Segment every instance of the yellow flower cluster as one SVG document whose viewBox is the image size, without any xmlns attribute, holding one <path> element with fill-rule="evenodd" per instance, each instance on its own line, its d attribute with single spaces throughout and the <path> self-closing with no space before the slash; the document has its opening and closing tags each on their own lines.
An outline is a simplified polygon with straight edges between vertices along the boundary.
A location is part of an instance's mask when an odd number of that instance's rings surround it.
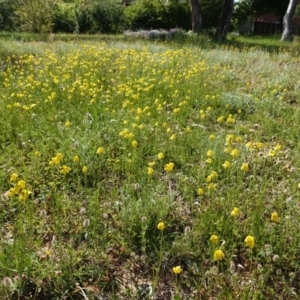
<svg viewBox="0 0 300 300">
<path fill-rule="evenodd" d="M 248 235 L 245 239 L 245 245 L 250 248 L 252 248 L 250 249 L 254 248 L 255 244 L 255 238 L 252 236 Z"/>
<path fill-rule="evenodd" d="M 164 168 L 164 170 L 168 173 L 172 172 L 175 166 L 174 163 L 170 162 L 171 163 L 166 164 Z"/>
<path fill-rule="evenodd" d="M 26 190 L 26 182 L 23 180 L 21 180 L 17 181 L 18 177 L 19 177 L 18 174 L 14 173 L 10 175 L 10 183 L 14 186 L 10 188 L 7 194 L 7 196 L 11 198 L 15 196 L 18 196 L 19 200 L 23 200 L 23 201 L 27 200 L 31 193 L 27 188 Z"/>
<path fill-rule="evenodd" d="M 225 255 L 223 251 L 224 250 L 218 249 L 214 251 L 213 260 L 216 261 L 220 261 L 224 259 Z M 248 235 L 245 239 L 245 246 L 251 249 L 253 249 L 255 246 L 255 238 L 252 236 Z M 219 237 L 216 235 L 211 235 L 210 240 L 214 245 L 218 243 L 219 241 Z M 238 213 L 238 209 L 236 207 L 233 211 L 234 212 Z M 236 209 L 236 212 L 235 210 Z"/>
<path fill-rule="evenodd" d="M 61 168 L 60 173 L 64 175 L 65 175 L 71 171 L 71 168 L 65 165 L 64 164 Z"/>
<path fill-rule="evenodd" d="M 53 157 L 49 163 L 50 166 L 56 165 L 60 164 L 61 160 L 62 160 L 63 156 L 61 153 L 57 153 L 56 156 Z"/>
<path fill-rule="evenodd" d="M 120 132 L 119 135 L 126 139 L 132 139 L 134 138 L 134 134 L 133 133 L 129 131 L 130 130 L 126 128 Z"/>
<path fill-rule="evenodd" d="M 98 147 L 97 151 L 95 152 L 99 155 L 100 155 L 104 153 L 105 153 L 105 151 L 104 147 Z"/>
</svg>

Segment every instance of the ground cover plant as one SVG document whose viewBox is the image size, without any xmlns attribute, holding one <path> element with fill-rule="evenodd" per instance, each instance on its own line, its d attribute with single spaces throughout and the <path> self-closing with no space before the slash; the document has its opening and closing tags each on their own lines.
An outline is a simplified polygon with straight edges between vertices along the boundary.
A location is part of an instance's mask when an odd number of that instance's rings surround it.
<svg viewBox="0 0 300 300">
<path fill-rule="evenodd" d="M 140 42 L 75 40 L 50 42 L 10 42 L 10 51 L 2 52 L 0 70 L 0 148 L 1 207 L 0 212 L 0 297 L 5 299 L 298 299 L 300 294 L 299 253 L 299 195 L 300 189 L 299 166 L 299 60 L 292 48 L 285 47 L 273 53 L 257 48 L 239 48 L 229 45 L 203 49 L 195 46 L 166 43 Z"/>
</svg>

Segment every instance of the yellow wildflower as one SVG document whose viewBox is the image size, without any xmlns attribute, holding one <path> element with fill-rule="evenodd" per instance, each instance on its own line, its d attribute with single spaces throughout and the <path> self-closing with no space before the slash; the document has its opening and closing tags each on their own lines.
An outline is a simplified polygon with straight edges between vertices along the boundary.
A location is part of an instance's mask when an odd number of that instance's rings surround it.
<svg viewBox="0 0 300 300">
<path fill-rule="evenodd" d="M 147 171 L 147 175 L 152 176 L 154 172 L 154 169 L 152 167 L 148 167 Z"/>
<path fill-rule="evenodd" d="M 209 157 L 206 161 L 206 163 L 210 164 L 213 163 L 213 159 Z"/>
<path fill-rule="evenodd" d="M 273 157 L 277 155 L 277 152 L 273 149 L 271 149 L 268 154 L 268 156 Z"/>
<path fill-rule="evenodd" d="M 245 172 L 247 172 L 249 169 L 249 167 L 248 163 L 243 163 L 241 167 L 241 170 Z"/>
<path fill-rule="evenodd" d="M 18 177 L 18 174 L 14 173 L 12 175 L 11 173 L 10 180 L 11 183 L 16 181 Z"/>
<path fill-rule="evenodd" d="M 66 127 L 70 127 L 71 126 L 71 122 L 70 121 L 66 121 L 65 126 Z"/>
<path fill-rule="evenodd" d="M 181 266 L 175 266 L 177 267 L 173 267 L 172 270 L 174 274 L 179 274 L 183 271 L 182 270 Z"/>
<path fill-rule="evenodd" d="M 19 195 L 19 200 L 21 200 L 26 201 L 31 193 L 31 191 L 30 193 L 27 189 L 23 189 Z"/>
<path fill-rule="evenodd" d="M 228 169 L 232 166 L 231 165 L 229 161 L 225 161 L 222 165 L 224 169 Z"/>
<path fill-rule="evenodd" d="M 233 143 L 234 139 L 234 135 L 232 134 L 227 134 L 226 137 L 226 144 L 224 145 L 231 145 Z"/>
<path fill-rule="evenodd" d="M 61 167 L 60 173 L 64 175 L 65 175 L 71 171 L 71 167 L 70 169 L 69 167 L 65 165 Z"/>
<path fill-rule="evenodd" d="M 75 163 L 79 163 L 80 159 L 79 160 L 79 156 L 75 155 L 77 156 L 74 156 L 73 160 Z"/>
<path fill-rule="evenodd" d="M 56 165 L 60 163 L 62 159 L 63 155 L 61 153 L 57 153 L 55 157 L 52 158 L 49 164 L 52 165 Z"/>
<path fill-rule="evenodd" d="M 14 188 L 13 187 L 14 194 L 18 194 L 22 189 L 21 186 L 24 186 L 25 189 L 25 187 L 21 182 L 21 185 L 17 184 L 16 184 Z"/>
<path fill-rule="evenodd" d="M 224 119 L 224 116 L 221 116 L 217 118 L 217 122 L 220 123 L 222 123 Z"/>
<path fill-rule="evenodd" d="M 225 255 L 223 251 L 219 249 L 215 251 L 214 254 L 214 261 L 219 261 L 223 260 L 223 259 Z"/>
<path fill-rule="evenodd" d="M 63 155 L 61 153 L 57 153 L 56 156 L 56 157 L 60 162 L 62 159 Z"/>
<path fill-rule="evenodd" d="M 254 248 L 255 244 L 255 240 L 253 236 L 248 235 L 245 240 L 245 245 L 250 248 L 252 248 L 250 249 Z"/>
<path fill-rule="evenodd" d="M 232 157 L 236 157 L 239 156 L 239 151 L 237 149 L 233 149 L 230 154 Z"/>
<path fill-rule="evenodd" d="M 203 188 L 199 188 L 197 192 L 199 196 L 205 195 L 204 194 L 204 189 Z"/>
<path fill-rule="evenodd" d="M 26 188 L 26 182 L 23 180 L 19 180 L 17 184 L 18 187 L 23 190 L 24 189 Z"/>
<path fill-rule="evenodd" d="M 98 147 L 97 152 L 96 153 L 100 155 L 104 153 L 105 153 L 105 151 L 104 147 Z"/>
<path fill-rule="evenodd" d="M 214 136 L 213 134 L 209 136 L 209 140 L 212 141 L 214 141 L 216 137 L 215 138 L 215 134 Z"/>
<path fill-rule="evenodd" d="M 12 197 L 16 195 L 19 191 L 16 191 L 15 186 L 14 188 L 10 188 L 7 194 L 8 197 Z"/>
<path fill-rule="evenodd" d="M 271 215 L 271 221 L 274 222 L 279 222 L 279 217 L 277 212 L 273 212 Z"/>
<path fill-rule="evenodd" d="M 165 226 L 164 222 L 159 222 L 157 226 L 157 229 L 161 231 L 163 231 L 165 228 Z"/>
<path fill-rule="evenodd" d="M 171 162 L 171 163 L 166 164 L 164 168 L 164 170 L 168 173 L 172 172 L 174 168 L 175 164 L 174 166 L 174 163 Z"/>
<path fill-rule="evenodd" d="M 226 123 L 230 124 L 234 124 L 235 122 L 235 120 L 231 114 L 229 114 L 228 119 L 227 117 Z"/>
<path fill-rule="evenodd" d="M 273 148 L 277 151 L 280 151 L 282 147 L 280 144 L 275 144 L 277 145 Z"/>
<path fill-rule="evenodd" d="M 56 156 L 52 158 L 53 165 L 54 164 L 56 165 L 60 163 L 60 159 Z"/>
<path fill-rule="evenodd" d="M 37 158 L 38 157 L 42 154 L 38 151 L 35 151 L 34 154 Z"/>
<path fill-rule="evenodd" d="M 210 238 L 210 241 L 215 244 L 218 243 L 219 239 L 220 238 L 216 235 L 212 235 Z"/>
<path fill-rule="evenodd" d="M 214 152 L 212 150 L 208 150 L 207 153 L 208 158 L 209 157 L 213 157 L 214 156 Z"/>
<path fill-rule="evenodd" d="M 60 163 L 62 159 L 62 157 L 63 157 L 61 153 L 57 153 L 55 157 L 53 157 L 49 163 L 51 165 L 56 165 Z"/>
<path fill-rule="evenodd" d="M 213 183 L 210 183 L 207 187 L 208 190 L 216 190 L 217 185 Z"/>
<path fill-rule="evenodd" d="M 131 131 L 126 137 L 129 139 L 133 139 L 134 137 L 134 135 Z"/>
<path fill-rule="evenodd" d="M 208 183 L 212 181 L 213 177 L 212 175 L 208 175 L 206 179 L 206 180 Z"/>
<path fill-rule="evenodd" d="M 254 142 L 248 141 L 250 142 L 247 142 L 245 146 L 246 146 L 247 149 L 253 149 L 255 146 L 256 145 L 252 143 Z"/>
<path fill-rule="evenodd" d="M 135 149 L 138 145 L 138 142 L 135 140 L 133 142 L 132 140 L 132 145 Z"/>
<path fill-rule="evenodd" d="M 83 173 L 87 173 L 88 168 L 85 166 L 83 166 L 82 171 Z"/>
<path fill-rule="evenodd" d="M 160 152 L 157 157 L 159 159 L 157 160 L 162 160 L 164 158 L 164 154 L 161 152 Z"/>
<path fill-rule="evenodd" d="M 234 217 L 238 216 L 239 212 L 239 209 L 237 207 L 233 207 L 235 208 L 231 211 L 231 216 Z"/>
<path fill-rule="evenodd" d="M 176 139 L 176 135 L 174 134 L 172 134 L 170 138 L 171 141 L 172 139 L 172 141 Z"/>
<path fill-rule="evenodd" d="M 218 173 L 216 171 L 212 171 L 211 174 L 213 177 L 214 178 L 218 176 Z"/>
<path fill-rule="evenodd" d="M 148 164 L 149 168 L 150 166 L 151 168 L 155 166 L 156 162 L 154 161 L 150 162 Z"/>
<path fill-rule="evenodd" d="M 256 144 L 255 142 L 255 148 L 258 150 L 262 150 L 260 149 L 264 148 L 264 144 L 261 142 L 257 142 Z"/>
</svg>

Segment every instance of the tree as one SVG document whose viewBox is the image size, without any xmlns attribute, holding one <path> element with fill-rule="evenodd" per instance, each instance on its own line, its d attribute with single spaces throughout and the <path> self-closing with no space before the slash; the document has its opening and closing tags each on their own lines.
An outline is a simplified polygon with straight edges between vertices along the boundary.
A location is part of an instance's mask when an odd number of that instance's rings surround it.
<svg viewBox="0 0 300 300">
<path fill-rule="evenodd" d="M 92 33 L 99 32 L 103 33 L 116 32 L 123 30 L 124 22 L 125 24 L 124 15 L 124 6 L 120 4 L 120 0 L 79 0 L 76 11 L 77 13 L 78 23 L 80 32 L 88 32 Z"/>
<path fill-rule="evenodd" d="M 221 14 L 224 6 L 224 0 L 201 0 L 200 5 L 201 3 L 201 9 L 202 25 L 202 29 L 215 29 L 219 27 Z"/>
<path fill-rule="evenodd" d="M 286 11 L 289 1 L 290 0 L 254 0 L 252 5 L 252 9 L 256 12 L 257 15 L 262 14 L 269 13 L 273 13 L 280 17 L 281 22 Z"/>
<path fill-rule="evenodd" d="M 233 9 L 234 0 L 225 0 L 219 26 L 217 29 L 215 36 L 217 39 L 221 40 L 225 39 L 229 29 L 231 21 Z"/>
<path fill-rule="evenodd" d="M 14 29 L 15 23 L 15 16 L 14 12 L 13 3 L 11 0 L 0 0 L 0 30 L 10 30 Z"/>
<path fill-rule="evenodd" d="M 201 31 L 202 20 L 200 4 L 199 5 L 199 0 L 190 0 L 191 13 L 192 17 L 192 28 L 193 32 L 198 33 Z"/>
<path fill-rule="evenodd" d="M 290 0 L 289 3 L 288 7 L 283 19 L 283 31 L 281 40 L 291 40 L 292 38 L 292 19 L 294 15 L 296 8 L 297 4 L 297 0 Z"/>
<path fill-rule="evenodd" d="M 37 33 L 46 32 L 50 32 L 51 30 L 54 11 L 54 7 L 58 0 L 14 0 L 15 9 L 15 13 L 19 19 L 21 26 L 21 30 L 28 31 Z"/>
<path fill-rule="evenodd" d="M 77 32 L 78 30 L 78 23 L 76 13 L 76 3 L 66 2 L 60 1 L 55 5 L 53 17 L 53 32 L 65 32 L 70 33 Z"/>
</svg>

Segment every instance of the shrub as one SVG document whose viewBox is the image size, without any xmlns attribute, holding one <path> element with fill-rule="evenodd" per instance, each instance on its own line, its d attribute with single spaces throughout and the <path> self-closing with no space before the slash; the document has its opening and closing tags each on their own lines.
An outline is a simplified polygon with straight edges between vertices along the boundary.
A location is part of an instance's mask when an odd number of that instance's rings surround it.
<svg viewBox="0 0 300 300">
<path fill-rule="evenodd" d="M 13 30 L 15 25 L 15 24 L 14 20 L 16 16 L 15 17 L 14 11 L 13 4 L 11 0 L 0 0 L 0 30 Z"/>
<path fill-rule="evenodd" d="M 16 8 L 14 12 L 16 15 L 20 24 L 20 30 L 27 31 L 37 33 L 47 32 L 51 31 L 54 9 L 54 7 L 57 2 L 56 0 L 53 1 L 49 0 L 19 0 L 16 4 Z"/>
<path fill-rule="evenodd" d="M 176 0 L 170 0 L 166 3 L 165 1 L 159 0 L 141 0 L 126 8 L 125 13 L 126 17 L 127 17 L 131 27 L 131 29 L 159 29 L 163 28 L 167 29 L 171 28 L 178 27 L 185 29 L 189 29 L 191 25 L 191 19 L 190 14 L 189 7 L 187 2 L 180 2 Z"/>
<path fill-rule="evenodd" d="M 77 8 L 77 15 L 79 26 L 80 32 L 92 32 L 111 33 L 121 31 L 125 28 L 124 27 L 125 21 L 123 11 L 124 7 L 116 0 L 104 0 L 100 1 L 92 0 L 87 1 L 81 0 Z"/>
<path fill-rule="evenodd" d="M 57 3 L 54 10 L 53 29 L 54 32 L 62 32 L 71 33 L 78 30 L 78 25 L 76 13 L 75 8 L 75 3 L 68 3 L 60 2 L 58 3 Z"/>
</svg>

